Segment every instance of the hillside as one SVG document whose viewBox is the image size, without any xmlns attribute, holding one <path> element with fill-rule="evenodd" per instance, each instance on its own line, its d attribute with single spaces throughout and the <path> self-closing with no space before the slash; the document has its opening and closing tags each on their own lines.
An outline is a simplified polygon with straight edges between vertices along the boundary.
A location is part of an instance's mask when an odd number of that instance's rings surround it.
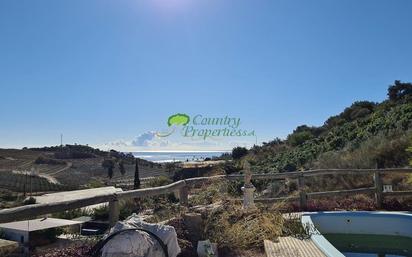
<svg viewBox="0 0 412 257">
<path fill-rule="evenodd" d="M 404 150 L 409 146 L 412 133 L 412 84 L 397 81 L 388 88 L 388 99 L 380 103 L 365 101 L 355 102 L 341 113 L 326 120 L 323 125 L 318 127 L 304 125 L 298 126 L 284 141 L 277 138 L 260 146 L 254 146 L 244 158 L 250 159 L 256 172 L 284 172 L 315 168 L 368 168 L 403 167 L 408 165 L 408 152 Z"/>
<path fill-rule="evenodd" d="M 134 180 L 135 158 L 130 154 L 126 154 L 112 150 L 109 152 L 82 145 L 66 145 L 64 146 L 58 146 L 38 148 L 10 149 L 0 149 L 0 192 L 4 190 L 15 192 L 31 192 L 35 194 L 53 191 L 61 191 L 103 186 L 109 183 L 115 183 L 120 180 Z M 166 167 L 139 158 L 140 177 L 144 178 L 163 175 L 167 177 Z M 124 174 L 121 174 L 118 161 L 113 168 L 113 178 L 109 180 L 107 169 L 102 166 L 103 161 L 109 159 L 116 160 L 123 163 L 124 170 Z"/>
</svg>

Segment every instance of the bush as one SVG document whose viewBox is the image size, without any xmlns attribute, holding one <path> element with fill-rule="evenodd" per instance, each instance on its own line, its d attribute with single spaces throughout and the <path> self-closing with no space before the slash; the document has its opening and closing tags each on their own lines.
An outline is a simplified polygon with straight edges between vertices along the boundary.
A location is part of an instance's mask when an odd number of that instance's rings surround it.
<svg viewBox="0 0 412 257">
<path fill-rule="evenodd" d="M 289 135 L 287 139 L 288 143 L 292 146 L 296 146 L 300 145 L 309 140 L 313 138 L 314 138 L 313 134 L 308 131 L 302 131 L 304 132 L 300 132 L 294 133 Z"/>
<path fill-rule="evenodd" d="M 171 179 L 164 176 L 159 176 L 152 179 L 150 179 L 146 184 L 145 182 L 145 187 L 157 187 L 167 185 L 173 182 Z"/>
<path fill-rule="evenodd" d="M 248 150 L 246 148 L 242 147 L 235 147 L 234 149 L 233 147 L 232 154 L 232 158 L 235 159 L 239 159 L 246 155 L 247 153 L 248 155 Z"/>
<path fill-rule="evenodd" d="M 48 158 L 43 156 L 39 156 L 34 162 L 36 164 L 40 164 L 57 165 L 64 165 L 67 163 L 64 161 Z"/>
<path fill-rule="evenodd" d="M 408 145 L 411 132 L 400 132 L 392 136 L 384 135 L 379 135 L 371 138 L 359 144 L 359 146 L 355 149 L 350 149 L 339 151 L 334 151 L 326 152 L 320 155 L 317 160 L 313 162 L 312 166 L 315 168 L 376 168 L 377 164 L 381 168 L 403 167 L 408 164 L 409 155 L 407 151 L 405 151 Z"/>
<path fill-rule="evenodd" d="M 240 168 L 232 163 L 233 162 L 225 162 L 224 167 L 223 165 L 223 169 L 226 175 L 230 175 L 229 174 L 240 172 L 239 171 L 242 169 Z"/>
<path fill-rule="evenodd" d="M 391 101 L 396 101 L 406 96 L 412 96 L 412 83 L 402 83 L 401 81 L 397 80 L 396 80 L 394 84 L 394 85 L 389 86 L 388 91 L 388 96 Z"/>
<path fill-rule="evenodd" d="M 392 91 L 390 99 L 379 103 L 364 101 L 355 102 L 341 113 L 327 119 L 324 125 L 320 127 L 312 127 L 305 125 L 297 127 L 291 135 L 285 140 L 276 139 L 271 142 L 252 148 L 249 153 L 250 157 L 256 159 L 256 170 L 262 173 L 268 173 L 316 168 L 316 163 L 334 164 L 333 162 L 343 166 L 355 166 L 373 168 L 379 163 L 379 167 L 403 167 L 409 163 L 405 161 L 410 158 L 405 151 L 406 146 L 404 134 L 412 130 L 412 94 L 410 90 L 412 83 L 402 83 L 398 81 Z M 370 146 L 366 146 L 366 142 L 375 137 L 380 138 L 370 142 Z M 340 168 L 332 165 L 327 168 Z M 334 160 L 327 160 L 330 155 Z"/>
</svg>

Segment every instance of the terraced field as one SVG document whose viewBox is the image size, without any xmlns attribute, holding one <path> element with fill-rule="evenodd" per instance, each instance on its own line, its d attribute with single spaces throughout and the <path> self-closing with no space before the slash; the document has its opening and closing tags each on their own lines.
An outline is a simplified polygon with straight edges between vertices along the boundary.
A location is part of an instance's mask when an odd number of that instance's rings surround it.
<svg viewBox="0 0 412 257">
<path fill-rule="evenodd" d="M 32 164 L 33 160 L 29 159 L 30 160 L 24 159 L 15 159 L 12 157 L 4 157 L 0 159 L 0 171 L 9 171 L 19 169 L 26 169 Z"/>
<path fill-rule="evenodd" d="M 64 170 L 55 176 L 61 183 L 76 187 L 81 187 L 86 185 L 92 181 L 95 180 L 99 181 L 104 184 L 115 184 L 116 182 L 129 183 L 133 183 L 135 166 L 134 164 L 125 164 L 124 166 L 126 171 L 125 175 L 121 175 L 117 165 L 114 170 L 114 177 L 110 180 L 108 179 L 107 172 L 101 165 L 103 158 L 92 158 L 88 159 L 67 160 L 73 164 L 69 169 Z M 139 172 L 140 178 L 144 178 L 160 176 L 167 176 L 169 175 L 163 166 L 157 165 L 143 165 L 139 167 Z"/>
<path fill-rule="evenodd" d="M 29 189 L 25 174 L 33 170 L 39 175 L 30 176 L 32 183 L 32 188 L 33 192 L 43 192 L 67 190 L 68 189 L 78 189 L 88 187 L 92 184 L 97 185 L 120 183 L 133 184 L 134 176 L 135 165 L 130 163 L 124 165 L 126 171 L 125 175 L 121 175 L 118 165 L 115 166 L 113 179 L 109 180 L 106 170 L 102 167 L 103 157 L 76 159 L 64 159 L 65 164 L 35 164 L 35 160 L 40 156 L 53 158 L 53 152 L 47 152 L 24 150 L 4 149 L 0 149 L 0 189 L 3 188 L 18 192 L 22 192 Z M 151 163 L 142 162 L 139 168 L 139 174 L 142 179 L 151 177 L 164 176 L 170 176 L 163 165 Z"/>
<path fill-rule="evenodd" d="M 171 175 L 164 166 L 160 165 L 140 165 L 139 168 L 139 176 L 142 184 L 155 177 L 161 176 L 170 177 Z M 118 187 L 127 188 L 131 189 L 134 183 L 134 175 L 135 165 L 125 165 L 127 173 L 123 176 L 118 172 L 115 177 L 114 175 L 113 179 L 107 182 L 108 185 L 112 185 Z"/>
<path fill-rule="evenodd" d="M 70 190 L 71 188 L 67 186 L 58 184 L 51 183 L 45 178 L 37 176 L 32 176 L 14 173 L 10 171 L 2 171 L 0 174 L 0 188 L 6 189 L 17 192 L 34 192 L 32 193 L 40 192 L 59 191 Z"/>
<path fill-rule="evenodd" d="M 65 160 L 69 163 L 71 163 L 70 167 L 57 173 L 53 174 L 54 177 L 63 184 L 69 185 L 73 187 L 80 188 L 88 185 L 92 180 L 96 180 L 104 182 L 107 175 L 107 173 L 101 165 L 103 158 L 88 158 L 86 159 L 75 159 Z"/>
</svg>

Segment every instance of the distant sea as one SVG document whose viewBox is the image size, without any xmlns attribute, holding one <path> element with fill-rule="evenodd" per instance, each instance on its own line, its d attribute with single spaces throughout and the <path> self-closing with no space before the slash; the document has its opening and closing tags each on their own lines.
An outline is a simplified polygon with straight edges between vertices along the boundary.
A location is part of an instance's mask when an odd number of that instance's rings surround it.
<svg viewBox="0 0 412 257">
<path fill-rule="evenodd" d="M 189 161 L 201 161 L 205 159 L 206 158 L 218 157 L 222 155 L 226 151 L 217 151 L 205 152 L 201 151 L 203 152 L 132 152 L 135 157 L 143 159 L 154 162 L 167 162 L 180 161 L 184 162 L 188 160 Z"/>
</svg>

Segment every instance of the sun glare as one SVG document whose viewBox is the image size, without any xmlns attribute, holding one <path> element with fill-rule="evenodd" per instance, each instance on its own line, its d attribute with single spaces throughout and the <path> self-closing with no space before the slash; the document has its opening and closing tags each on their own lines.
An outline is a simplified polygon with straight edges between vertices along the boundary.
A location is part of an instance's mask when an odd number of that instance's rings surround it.
<svg viewBox="0 0 412 257">
<path fill-rule="evenodd" d="M 157 9 L 165 11 L 179 11 L 183 10 L 187 8 L 191 5 L 193 1 L 189 0 L 152 0 L 153 3 Z"/>
</svg>

